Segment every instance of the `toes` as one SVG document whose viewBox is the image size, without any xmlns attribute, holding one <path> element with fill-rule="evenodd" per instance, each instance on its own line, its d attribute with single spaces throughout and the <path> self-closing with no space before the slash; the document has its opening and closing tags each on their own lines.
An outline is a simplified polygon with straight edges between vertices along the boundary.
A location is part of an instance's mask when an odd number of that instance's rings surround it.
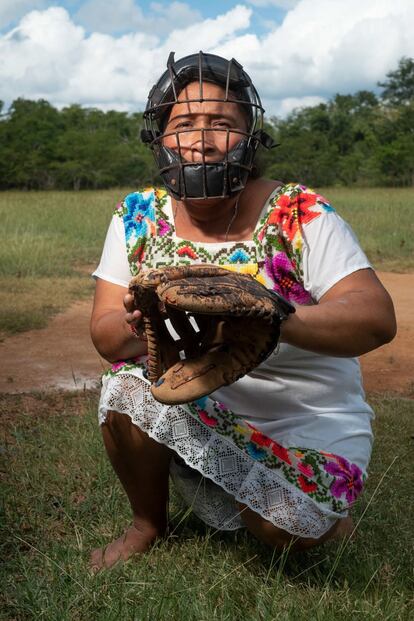
<svg viewBox="0 0 414 621">
<path fill-rule="evenodd" d="M 117 563 L 123 556 L 123 549 L 125 534 L 114 541 L 104 548 L 103 557 L 103 566 L 108 569 Z"/>
<path fill-rule="evenodd" d="M 93 574 L 95 574 L 103 568 L 103 563 L 104 563 L 103 559 L 104 555 L 104 548 L 98 548 L 94 550 L 93 550 L 90 556 L 89 565 L 91 570 Z"/>
</svg>

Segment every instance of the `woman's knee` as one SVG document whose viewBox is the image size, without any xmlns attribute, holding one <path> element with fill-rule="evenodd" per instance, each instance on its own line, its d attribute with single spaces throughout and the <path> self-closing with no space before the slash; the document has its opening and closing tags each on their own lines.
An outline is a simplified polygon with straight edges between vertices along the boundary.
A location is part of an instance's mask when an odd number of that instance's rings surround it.
<svg viewBox="0 0 414 621">
<path fill-rule="evenodd" d="M 287 549 L 291 551 L 302 551 L 321 544 L 335 536 L 338 526 L 337 521 L 330 530 L 319 538 L 310 538 L 297 536 L 293 535 L 287 531 L 275 526 L 269 521 L 265 519 L 242 503 L 238 503 L 241 517 L 246 527 L 257 539 L 275 549 L 281 551 Z"/>
<path fill-rule="evenodd" d="M 129 415 L 115 411 L 108 411 L 105 421 L 101 426 L 101 429 L 104 440 L 110 439 L 117 444 L 128 442 L 131 431 L 130 428 L 132 423 Z"/>
</svg>

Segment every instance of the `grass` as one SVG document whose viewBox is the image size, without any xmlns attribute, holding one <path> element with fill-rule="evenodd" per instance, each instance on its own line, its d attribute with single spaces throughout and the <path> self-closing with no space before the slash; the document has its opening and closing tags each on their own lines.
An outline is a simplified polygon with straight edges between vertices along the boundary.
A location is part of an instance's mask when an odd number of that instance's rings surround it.
<svg viewBox="0 0 414 621">
<path fill-rule="evenodd" d="M 5 335 L 45 326 L 52 315 L 64 309 L 75 300 L 93 296 L 93 282 L 90 276 L 99 259 L 108 223 L 117 200 L 124 194 L 125 190 L 91 192 L 4 192 L 0 194 L 0 214 L 2 225 L 0 236 L 0 334 Z"/>
<path fill-rule="evenodd" d="M 347 220 L 357 235 L 363 248 L 376 269 L 386 271 L 412 271 L 414 267 L 414 193 L 412 188 L 329 188 L 321 190 L 329 199 L 342 217 Z"/>
<path fill-rule="evenodd" d="M 389 397 L 372 401 L 378 415 L 375 424 L 377 439 L 366 493 L 355 509 L 354 519 L 360 520 L 356 539 L 341 547 L 331 543 L 298 556 L 276 555 L 243 532 L 220 534 L 207 529 L 191 514 L 185 514 L 173 495 L 170 514 L 176 531 L 168 540 L 159 544 L 148 554 L 94 577 L 89 574 L 87 566 L 88 551 L 122 532 L 129 519 L 125 498 L 105 456 L 96 422 L 97 395 L 93 391 L 74 394 L 36 394 L 1 398 L 5 436 L 3 455 L 7 463 L 2 479 L 4 506 L 2 546 L 2 592 L 1 619 L 92 620 L 232 620 L 257 621 L 314 619 L 321 620 L 407 620 L 412 618 L 413 555 L 413 522 L 407 503 L 412 493 L 412 462 L 413 441 L 409 430 L 414 414 L 414 401 Z"/>
<path fill-rule="evenodd" d="M 8 334 L 45 326 L 52 315 L 67 307 L 73 300 L 92 295 L 93 283 L 89 275 L 98 263 L 108 223 L 116 202 L 127 193 L 128 189 L 115 189 L 106 191 L 84 192 L 4 192 L 0 194 L 0 215 L 2 226 L 0 237 L 0 288 L 3 292 L 0 296 L 0 334 Z M 411 189 L 347 189 L 329 188 L 322 191 L 343 216 L 352 225 L 375 268 L 385 270 L 408 271 L 414 269 L 414 194 Z"/>
</svg>

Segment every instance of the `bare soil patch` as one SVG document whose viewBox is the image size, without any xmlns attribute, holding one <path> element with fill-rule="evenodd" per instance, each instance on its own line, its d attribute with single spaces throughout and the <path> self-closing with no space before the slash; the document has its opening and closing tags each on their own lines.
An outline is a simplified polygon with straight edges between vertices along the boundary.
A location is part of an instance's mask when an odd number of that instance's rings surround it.
<svg viewBox="0 0 414 621">
<path fill-rule="evenodd" d="M 89 320 L 91 309 L 91 301 L 82 301 L 75 304 L 66 312 L 55 317 L 45 329 L 29 331 L 18 335 L 6 338 L 0 345 L 1 372 L 0 377 L 0 393 L 24 393 L 36 391 L 44 392 L 55 389 L 72 390 L 83 390 L 97 387 L 102 372 L 108 365 L 96 352 L 91 342 L 89 334 Z M 367 392 L 374 393 L 394 393 L 408 397 L 414 398 L 414 274 L 380 273 L 379 277 L 392 296 L 396 309 L 398 325 L 398 334 L 392 343 L 361 357 L 364 385 Z"/>
</svg>

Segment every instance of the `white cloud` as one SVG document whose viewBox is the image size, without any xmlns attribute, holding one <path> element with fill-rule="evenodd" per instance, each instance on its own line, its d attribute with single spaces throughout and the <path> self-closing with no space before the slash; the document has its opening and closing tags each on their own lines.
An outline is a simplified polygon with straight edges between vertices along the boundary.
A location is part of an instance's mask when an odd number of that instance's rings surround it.
<svg viewBox="0 0 414 621">
<path fill-rule="evenodd" d="M 359 89 L 372 89 L 390 70 L 394 69 L 402 56 L 414 56 L 414 40 L 411 29 L 414 18 L 414 2 L 410 0 L 329 0 L 301 0 L 286 14 L 284 21 L 260 38 L 250 30 L 253 9 L 241 4 L 214 19 L 199 19 L 194 23 L 189 4 L 175 2 L 167 6 L 154 1 L 150 13 L 127 34 L 115 36 L 101 32 L 103 26 L 98 24 L 83 27 L 62 8 L 55 7 L 27 14 L 16 28 L 0 38 L 0 81 L 2 85 L 2 98 L 9 102 L 17 97 L 46 98 L 53 103 L 62 105 L 74 102 L 108 108 L 142 110 L 149 89 L 164 69 L 169 52 L 174 49 L 177 58 L 201 49 L 235 58 L 241 62 L 254 80 L 269 113 L 284 114 L 301 105 L 312 105 L 338 92 L 351 93 Z M 112 18 L 110 13 L 100 15 L 98 19 L 111 21 L 119 27 L 140 15 L 138 8 L 131 0 L 117 0 L 118 16 Z M 157 16 L 164 16 L 171 25 L 168 36 L 147 25 Z M 179 26 L 171 18 L 178 12 L 181 16 Z"/>
<path fill-rule="evenodd" d="M 346 0 L 301 0 L 294 9 L 288 12 L 282 24 L 260 39 L 255 36 L 237 38 L 220 49 L 228 55 L 235 55 L 252 75 L 259 91 L 269 107 L 276 107 L 276 102 L 287 98 L 318 97 L 328 98 L 337 92 L 348 93 L 361 89 L 373 89 L 389 70 L 394 69 L 402 56 L 414 56 L 414 39 L 411 34 L 414 21 L 414 3 L 410 0 L 395 0 L 391 3 L 387 0 Z"/>
<path fill-rule="evenodd" d="M 325 98 L 318 96 L 306 96 L 302 97 L 289 97 L 272 100 L 268 102 L 265 98 L 263 101 L 263 106 L 270 112 L 271 110 L 271 115 L 275 115 L 281 117 L 285 117 L 293 111 L 302 108 L 310 106 L 314 106 L 326 102 Z"/>
<path fill-rule="evenodd" d="M 30 98 L 46 98 L 53 103 L 67 104 L 77 102 L 84 104 L 133 110 L 142 109 L 146 101 L 149 89 L 166 66 L 166 60 L 171 49 L 175 49 L 178 57 L 202 46 L 206 50 L 223 40 L 235 37 L 238 29 L 249 26 L 250 11 L 244 7 L 237 7 L 216 19 L 208 20 L 172 33 L 161 41 L 159 37 L 141 32 L 135 32 L 116 37 L 96 32 L 87 37 L 84 29 L 73 22 L 65 9 L 54 7 L 42 12 L 34 11 L 26 15 L 18 26 L 0 39 L 0 81 L 2 85 L 2 98 L 9 102 L 19 96 Z"/>
</svg>

